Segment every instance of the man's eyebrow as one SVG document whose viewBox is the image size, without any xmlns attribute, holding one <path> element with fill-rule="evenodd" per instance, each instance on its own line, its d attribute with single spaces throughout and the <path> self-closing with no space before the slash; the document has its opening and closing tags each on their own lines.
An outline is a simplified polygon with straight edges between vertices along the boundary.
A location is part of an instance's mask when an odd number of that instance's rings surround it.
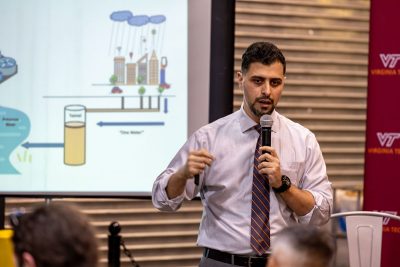
<svg viewBox="0 0 400 267">
<path fill-rule="evenodd" d="M 262 79 L 262 80 L 266 79 L 266 77 L 255 75 L 250 77 L 252 79 Z"/>
<path fill-rule="evenodd" d="M 279 81 L 284 80 L 280 77 L 274 77 L 270 78 L 262 76 L 255 75 L 250 77 L 252 79 L 253 79 L 268 80 L 266 79 L 271 80 L 281 80 Z"/>
</svg>

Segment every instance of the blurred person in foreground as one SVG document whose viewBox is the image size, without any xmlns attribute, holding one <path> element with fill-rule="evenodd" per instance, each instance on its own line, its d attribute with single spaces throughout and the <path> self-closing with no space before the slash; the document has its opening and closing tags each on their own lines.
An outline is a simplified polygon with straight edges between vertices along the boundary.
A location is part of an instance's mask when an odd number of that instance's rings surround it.
<svg viewBox="0 0 400 267">
<path fill-rule="evenodd" d="M 15 216 L 10 214 L 10 221 L 13 228 L 13 235 L 12 240 L 14 247 L 15 262 L 17 267 L 96 267 L 98 263 L 98 248 L 94 230 L 89 223 L 87 217 L 76 208 L 65 204 L 57 203 L 51 203 L 51 204 L 38 207 L 31 212 Z"/>
<path fill-rule="evenodd" d="M 267 267 L 332 267 L 335 254 L 335 245 L 334 238 L 331 233 L 313 226 L 296 225 L 287 228 L 278 233 L 271 255 L 268 262 Z"/>
<path fill-rule="evenodd" d="M 314 134 L 304 127 L 279 114 L 276 109 L 284 87 L 286 76 L 286 60 L 279 48 L 270 42 L 257 42 L 250 45 L 242 55 L 241 71 L 237 72 L 237 80 L 240 88 L 243 92 L 243 101 L 240 110 L 213 122 L 197 130 L 187 141 L 172 160 L 165 171 L 158 176 L 153 186 L 152 199 L 155 207 L 163 211 L 177 211 L 181 206 L 184 199 L 192 199 L 199 194 L 204 208 L 198 236 L 197 244 L 205 249 L 200 263 L 200 267 L 251 266 L 264 267 L 278 231 L 292 224 L 302 224 L 321 225 L 329 220 L 332 209 L 332 188 L 327 176 L 325 162 Z M 271 146 L 260 146 L 260 118 L 268 114 L 273 122 L 271 134 Z"/>
</svg>

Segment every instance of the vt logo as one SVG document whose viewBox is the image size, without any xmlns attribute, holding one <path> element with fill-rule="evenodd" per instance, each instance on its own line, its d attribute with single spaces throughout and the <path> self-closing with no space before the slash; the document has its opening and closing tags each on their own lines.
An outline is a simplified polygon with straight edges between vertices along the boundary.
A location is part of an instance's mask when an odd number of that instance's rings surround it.
<svg viewBox="0 0 400 267">
<path fill-rule="evenodd" d="M 396 216 L 397 216 L 397 211 L 378 211 L 376 212 L 381 212 Z M 383 218 L 383 225 L 388 225 L 390 220 L 390 216 L 387 216 Z"/>
<path fill-rule="evenodd" d="M 389 68 L 394 68 L 399 60 L 400 60 L 400 54 L 380 54 L 380 58 L 384 66 L 384 67 Z"/>
<path fill-rule="evenodd" d="M 394 144 L 393 143 L 395 140 L 400 138 L 400 133 L 390 133 L 384 132 L 386 133 L 378 132 L 377 131 L 377 135 L 380 145 L 383 146 L 390 147 Z"/>
</svg>

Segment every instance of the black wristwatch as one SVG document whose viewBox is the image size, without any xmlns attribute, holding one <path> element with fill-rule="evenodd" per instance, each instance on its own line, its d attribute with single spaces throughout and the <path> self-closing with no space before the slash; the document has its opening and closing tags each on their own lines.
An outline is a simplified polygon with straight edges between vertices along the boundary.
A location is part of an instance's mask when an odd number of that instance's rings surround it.
<svg viewBox="0 0 400 267">
<path fill-rule="evenodd" d="M 288 190 L 291 186 L 291 182 L 290 178 L 285 175 L 282 175 L 281 179 L 282 183 L 282 185 L 278 188 L 271 187 L 273 188 L 271 189 L 273 189 L 275 193 L 282 193 Z"/>
</svg>

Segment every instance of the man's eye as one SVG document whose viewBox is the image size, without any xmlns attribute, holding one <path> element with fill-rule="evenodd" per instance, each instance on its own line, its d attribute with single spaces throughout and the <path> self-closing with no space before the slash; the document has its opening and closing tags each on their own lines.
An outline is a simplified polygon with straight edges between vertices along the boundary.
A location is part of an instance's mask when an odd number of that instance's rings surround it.
<svg viewBox="0 0 400 267">
<path fill-rule="evenodd" d="M 270 82 L 271 86 L 274 86 L 275 87 L 280 85 L 281 83 L 281 81 L 279 80 L 271 80 Z"/>
</svg>

